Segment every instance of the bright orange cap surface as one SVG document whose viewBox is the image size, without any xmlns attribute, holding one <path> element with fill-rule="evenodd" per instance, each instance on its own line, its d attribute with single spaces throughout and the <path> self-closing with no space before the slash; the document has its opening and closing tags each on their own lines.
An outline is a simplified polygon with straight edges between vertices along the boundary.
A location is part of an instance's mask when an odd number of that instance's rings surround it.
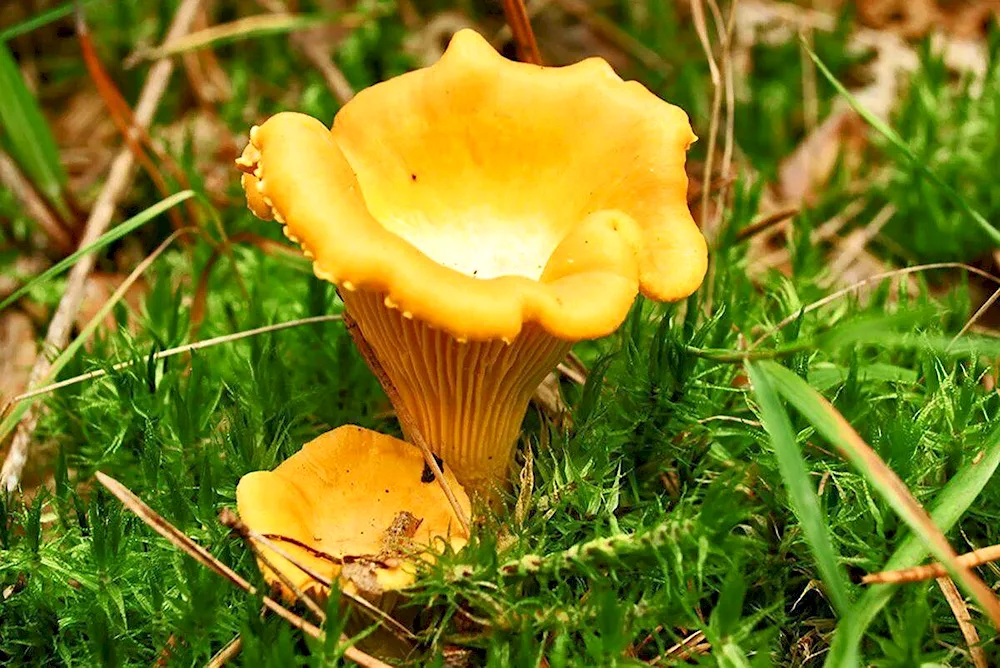
<svg viewBox="0 0 1000 668">
<path fill-rule="evenodd" d="M 446 544 L 458 551 L 468 539 L 438 483 L 424 472 L 424 458 L 416 447 L 392 437 L 349 424 L 321 435 L 272 471 L 254 472 L 242 477 L 237 489 L 237 507 L 242 520 L 249 528 L 271 537 L 297 560 L 330 579 L 341 572 L 341 566 L 322 554 L 338 559 L 352 557 L 378 565 L 371 570 L 381 590 L 393 590 L 410 584 L 415 577 L 414 562 L 387 552 L 392 526 L 404 511 L 421 521 L 409 542 L 414 553 L 422 551 L 428 560 Z M 316 581 L 274 551 L 264 548 L 265 557 L 303 591 L 316 588 Z M 467 495 L 447 467 L 444 475 L 468 517 L 471 512 Z M 266 579 L 290 594 L 277 575 L 261 564 Z"/>
<path fill-rule="evenodd" d="M 638 292 L 661 302 L 684 298 L 700 285 L 706 269 L 707 247 L 686 206 L 685 151 L 695 139 L 684 111 L 657 98 L 639 83 L 622 81 L 604 60 L 593 58 L 568 67 L 550 68 L 512 62 L 499 55 L 474 31 L 457 32 L 441 61 L 363 90 L 338 113 L 331 131 L 313 117 L 281 112 L 251 132 L 251 142 L 240 161 L 249 206 L 260 218 L 276 218 L 313 259 L 316 274 L 345 288 L 386 294 L 386 304 L 463 340 L 514 339 L 525 323 L 534 322 L 555 337 L 568 341 L 605 336 L 620 324 Z"/>
</svg>

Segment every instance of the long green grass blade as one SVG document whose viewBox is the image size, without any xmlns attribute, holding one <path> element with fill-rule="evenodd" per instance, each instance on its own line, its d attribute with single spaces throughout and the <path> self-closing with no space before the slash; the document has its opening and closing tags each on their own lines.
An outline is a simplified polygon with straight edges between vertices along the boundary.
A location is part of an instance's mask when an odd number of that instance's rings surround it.
<svg viewBox="0 0 1000 668">
<path fill-rule="evenodd" d="M 70 210 L 63 193 L 68 179 L 61 163 L 56 142 L 35 98 L 25 84 L 16 62 L 6 45 L 0 42 L 0 127 L 3 131 L 4 143 L 8 145 L 10 153 L 34 185 L 48 200 L 63 219 L 69 220 Z"/>
<path fill-rule="evenodd" d="M 164 212 L 182 202 L 194 196 L 195 192 L 191 190 L 185 190 L 170 196 L 110 230 L 86 247 L 80 249 L 56 264 L 21 287 L 0 303 L 0 312 L 15 302 L 22 296 L 37 286 L 68 269 L 84 256 L 98 251 L 147 223 Z"/>
<path fill-rule="evenodd" d="M 1000 425 L 985 438 L 982 457 L 978 461 L 970 462 L 950 480 L 937 496 L 931 508 L 931 518 L 942 531 L 949 531 L 976 499 L 1000 467 Z M 825 665 L 829 668 L 838 668 L 858 665 L 861 641 L 867 628 L 896 592 L 899 585 L 886 584 L 870 586 L 838 625 Z M 916 566 L 927 557 L 930 550 L 912 533 L 898 547 L 884 566 L 883 570 L 896 570 Z"/>
<path fill-rule="evenodd" d="M 1000 603 L 994 593 L 971 571 L 956 564 L 956 554 L 943 534 L 893 471 L 882 461 L 828 402 L 806 382 L 789 369 L 773 362 L 761 362 L 759 368 L 767 373 L 779 393 L 790 403 L 847 459 L 864 475 L 885 500 L 923 542 L 935 557 L 946 567 L 957 583 L 973 596 L 993 620 L 1000 618 Z"/>
<path fill-rule="evenodd" d="M 760 409 L 761 420 L 771 440 L 782 479 L 788 492 L 791 505 L 813 554 L 832 604 L 842 618 L 848 611 L 852 598 L 846 574 L 839 564 L 837 552 L 832 543 L 827 522 L 819 503 L 818 498 L 786 411 L 767 374 L 761 371 L 757 364 L 748 364 L 747 368 Z"/>
<path fill-rule="evenodd" d="M 911 385 L 917 382 L 918 374 L 915 370 L 884 363 L 875 363 L 857 370 L 857 377 L 860 382 L 893 382 Z M 818 391 L 823 392 L 848 379 L 849 373 L 847 369 L 830 364 L 824 365 L 815 365 L 809 370 L 808 381 L 811 386 Z"/>
<path fill-rule="evenodd" d="M 89 339 L 115 306 L 150 265 L 183 233 L 191 233 L 194 228 L 183 228 L 172 234 L 163 242 L 127 277 L 87 323 L 76 338 L 53 360 L 47 375 L 42 382 L 55 378 L 59 373 Z M 36 398 L 31 398 L 17 403 L 0 423 L 0 442 L 4 441 L 13 431 Z"/>
<path fill-rule="evenodd" d="M 30 32 L 67 16 L 73 13 L 74 6 L 75 2 L 68 2 L 61 5 L 43 11 L 21 22 L 3 29 L 0 33 L 0 43 Z M 84 6 L 90 2 L 83 2 Z"/>
<path fill-rule="evenodd" d="M 813 50 L 803 41 L 804 47 L 817 67 L 831 84 L 859 115 L 906 157 L 921 174 L 935 184 L 952 202 L 975 222 L 991 239 L 996 245 L 1000 247 L 1000 231 L 995 227 L 964 198 L 924 163 L 918 157 L 900 135 L 886 123 L 861 104 L 832 73 Z"/>
</svg>

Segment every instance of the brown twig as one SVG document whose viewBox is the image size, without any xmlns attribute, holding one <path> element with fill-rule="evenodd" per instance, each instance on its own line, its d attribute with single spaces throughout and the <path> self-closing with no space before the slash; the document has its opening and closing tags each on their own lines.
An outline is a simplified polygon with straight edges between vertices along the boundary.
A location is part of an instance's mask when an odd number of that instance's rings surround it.
<svg viewBox="0 0 1000 668">
<path fill-rule="evenodd" d="M 232 95 L 232 85 L 213 50 L 206 49 L 182 54 L 181 60 L 190 85 L 202 105 L 209 107 L 220 102 L 228 101 Z M 196 17 L 192 32 L 199 32 L 210 27 L 209 15 L 204 5 Z"/>
<path fill-rule="evenodd" d="M 851 267 L 864 252 L 867 246 L 891 220 L 897 209 L 892 205 L 885 205 L 864 228 L 854 231 L 847 235 L 839 246 L 835 255 L 830 261 L 826 276 L 820 283 L 820 287 L 830 287 Z"/>
<path fill-rule="evenodd" d="M 543 63 L 531 25 L 529 16 L 523 0 L 502 0 L 503 9 L 506 20 L 511 29 L 519 60 L 536 65 L 542 65 Z"/>
<path fill-rule="evenodd" d="M 366 363 L 377 378 L 390 401 L 395 408 L 398 419 L 412 439 L 422 452 L 427 465 L 434 474 L 435 479 L 441 487 L 455 514 L 467 535 L 471 535 L 469 520 L 450 487 L 428 444 L 419 429 L 415 420 L 406 407 L 393 383 L 388 376 L 370 345 L 364 337 L 355 321 L 345 310 L 342 317 L 348 332 Z"/>
<path fill-rule="evenodd" d="M 353 99 L 355 92 L 347 78 L 337 66 L 330 54 L 324 49 L 320 43 L 313 39 L 307 34 L 300 34 L 296 33 L 291 36 L 292 43 L 301 49 L 303 53 L 317 69 L 323 77 L 328 87 L 341 106 Z"/>
<path fill-rule="evenodd" d="M 306 551 L 312 556 L 336 565 L 342 565 L 346 560 L 335 556 L 311 546 L 304 542 L 295 538 L 273 533 L 266 534 L 259 534 L 264 538 L 273 542 L 277 542 L 288 543 Z"/>
<path fill-rule="evenodd" d="M 689 190 L 686 200 L 688 205 L 691 206 L 697 203 L 704 193 L 705 185 L 697 180 L 692 179 L 690 183 Z M 723 175 L 714 177 L 708 185 L 709 195 L 719 192 L 723 188 L 727 187 L 735 181 L 734 177 Z"/>
<path fill-rule="evenodd" d="M 178 641 L 178 637 L 176 633 L 171 633 L 159 654 L 157 659 L 154 663 L 155 668 L 164 668 L 169 665 L 171 657 L 173 656 L 173 651 L 176 646 Z"/>
<path fill-rule="evenodd" d="M 15 197 L 22 205 L 25 213 L 33 219 L 45 233 L 57 252 L 63 255 L 71 253 L 74 248 L 74 243 L 70 233 L 59 219 L 52 211 L 30 182 L 21 172 L 16 163 L 0 148 L 0 182 L 13 193 Z"/>
<path fill-rule="evenodd" d="M 91 245 L 105 232 L 116 210 L 116 203 L 128 188 L 134 174 L 135 156 L 129 147 L 120 150 L 112 163 L 107 180 L 94 204 L 79 243 L 81 248 Z M 66 289 L 49 325 L 44 342 L 44 349 L 50 353 L 64 348 L 85 293 L 86 281 L 96 262 L 95 254 L 88 254 L 81 258 L 69 272 Z M 9 490 L 16 489 L 28 457 L 30 442 L 39 417 L 38 409 L 34 407 L 27 411 L 19 424 L 0 475 L 0 487 Z M 135 125 L 143 128 L 149 125 L 165 91 L 173 66 L 171 60 L 160 60 L 152 66 L 139 98 L 134 117 Z M 178 9 L 167 35 L 168 40 L 186 33 L 193 22 L 200 0 L 184 0 Z M 37 385 L 46 377 L 51 367 L 51 356 L 46 354 L 38 357 L 29 379 L 29 386 Z"/>
<path fill-rule="evenodd" d="M 307 594 L 293 582 L 283 570 L 276 567 L 273 563 L 264 553 L 255 542 L 246 536 L 245 542 L 257 560 L 267 569 L 274 573 L 282 583 L 286 587 L 293 593 L 296 599 L 301 602 L 314 614 L 322 625 L 326 622 L 327 617 L 325 612 L 312 597 Z"/>
<path fill-rule="evenodd" d="M 230 661 L 237 657 L 242 650 L 242 637 L 238 634 L 226 645 L 215 654 L 211 658 L 205 666 L 205 668 L 222 668 Z"/>
<path fill-rule="evenodd" d="M 206 663 L 205 668 L 221 668 L 237 656 L 242 650 L 242 638 L 238 633 L 234 638 L 221 649 L 212 656 L 210 660 Z M 269 611 L 265 605 L 260 611 L 261 618 L 265 618 Z"/>
<path fill-rule="evenodd" d="M 112 477 L 99 471 L 94 474 L 99 483 L 156 532 L 204 566 L 251 595 L 259 594 L 258 590 L 245 579 L 215 557 L 203 547 L 175 527 L 154 511 L 130 490 Z M 318 640 L 323 639 L 323 631 L 303 618 L 291 612 L 269 597 L 261 596 L 264 606 L 292 625 Z M 390 668 L 387 664 L 353 647 L 346 647 L 345 657 L 367 668 Z M 347 642 L 347 638 L 341 635 L 341 642 Z"/>
<path fill-rule="evenodd" d="M 692 4 L 696 29 L 710 66 L 713 84 L 712 112 L 704 176 L 705 183 L 710 180 L 718 137 L 723 95 L 726 100 L 726 128 L 723 143 L 723 154 L 720 172 L 722 176 L 729 176 L 735 143 L 734 137 L 735 93 L 732 62 L 732 32 L 735 21 L 736 0 L 731 0 L 729 22 L 725 22 L 716 0 L 706 0 L 712 13 L 721 49 L 721 68 L 716 64 L 708 37 L 701 0 L 695 0 Z M 707 238 L 714 242 L 718 234 L 718 222 L 721 218 L 729 183 L 724 182 L 720 187 L 717 194 L 714 220 L 709 221 L 709 192 L 705 191 L 702 197 L 700 224 Z M 714 256 L 710 254 L 703 293 L 707 296 L 701 306 L 706 314 L 712 314 L 717 270 Z"/>
<path fill-rule="evenodd" d="M 800 56 L 802 72 L 803 104 L 804 119 L 807 135 L 812 133 L 819 124 L 819 101 L 815 62 L 809 56 L 809 51 L 814 49 L 812 28 L 804 25 L 801 29 Z"/>
<path fill-rule="evenodd" d="M 922 581 L 934 578 L 947 577 L 948 571 L 941 563 L 934 563 L 892 571 L 884 571 L 866 575 L 861 580 L 862 584 L 898 584 Z M 1000 545 L 994 545 L 961 555 L 957 559 L 957 563 L 968 568 L 976 567 L 991 562 L 1000 560 Z"/>
<path fill-rule="evenodd" d="M 151 359 L 157 360 L 255 336 L 309 324 L 338 321 L 342 318 L 338 313 L 294 320 L 232 333 L 156 352 Z M 138 360 L 128 360 L 113 365 L 109 370 L 99 369 L 51 384 L 32 389 L 10 399 L 10 405 L 44 394 L 85 381 L 106 376 L 110 372 L 120 370 L 136 364 Z"/>
<path fill-rule="evenodd" d="M 705 635 L 703 631 L 699 630 L 690 634 L 648 663 L 655 665 L 668 660 L 678 660 L 687 661 L 707 652 L 711 646 L 705 639 Z"/>
<path fill-rule="evenodd" d="M 321 42 L 313 38 L 309 32 L 292 32 L 289 37 L 289 41 L 300 50 L 320 73 L 323 77 L 328 87 L 341 106 L 350 101 L 355 95 L 355 91 L 346 77 L 336 64 Z M 258 4 L 278 16 L 291 15 L 286 4 L 283 0 L 258 0 Z"/>
<path fill-rule="evenodd" d="M 719 117 L 721 111 L 722 93 L 723 86 L 720 71 L 716 62 L 708 32 L 703 4 L 703 0 L 691 0 L 692 17 L 696 32 L 708 63 L 713 90 L 709 136 L 704 169 L 703 183 L 711 183 L 715 148 L 718 133 Z M 703 189 L 701 197 L 701 224 L 704 228 L 708 223 L 709 199 L 709 189 Z"/>
<path fill-rule="evenodd" d="M 816 245 L 837 239 L 840 231 L 865 209 L 865 201 L 856 198 L 849 203 L 828 220 L 822 223 L 809 233 L 809 243 Z M 750 267 L 751 273 L 765 271 L 790 261 L 791 251 L 786 247 L 768 253 L 753 259 Z"/>
<path fill-rule="evenodd" d="M 920 504 L 906 485 L 899 477 L 859 434 L 840 412 L 824 397 L 813 391 L 812 397 L 833 424 L 831 428 L 834 434 L 830 439 L 842 457 L 854 463 L 858 469 L 867 471 L 871 478 L 879 483 L 887 495 L 895 498 L 893 505 L 912 528 L 922 534 L 926 544 L 948 564 L 948 572 L 961 582 L 964 588 L 976 598 L 984 612 L 996 628 L 1000 631 L 1000 599 L 984 581 L 967 565 L 960 562 L 958 554 L 924 507 Z"/>
<path fill-rule="evenodd" d="M 557 365 L 557 370 L 574 383 L 581 385 L 586 383 L 588 375 L 588 370 L 582 360 L 574 353 L 570 351 L 564 360 Z"/>
<path fill-rule="evenodd" d="M 955 617 L 964 638 L 969 648 L 970 657 L 975 668 L 989 668 L 984 649 L 979 645 L 980 639 L 977 629 L 972 622 L 969 610 L 956 585 L 950 577 L 945 576 L 937 578 L 937 582 Z"/>
<path fill-rule="evenodd" d="M 267 9 L 271 9 L 275 15 L 260 15 L 246 16 L 227 23 L 216 24 L 173 40 L 165 40 L 160 46 L 152 48 L 139 48 L 124 59 L 123 66 L 127 69 L 133 67 L 144 61 L 172 57 L 211 48 L 219 42 L 238 38 L 257 31 L 269 31 L 277 29 L 283 31 L 307 31 L 323 24 L 330 24 L 330 18 L 316 18 L 305 15 L 291 13 L 279 9 L 279 0 L 258 0 L 258 4 L 269 3 Z M 377 8 L 367 11 L 345 12 L 338 17 L 337 25 L 346 29 L 353 29 L 369 24 L 373 19 L 386 14 L 387 10 Z"/>
<path fill-rule="evenodd" d="M 739 0 L 731 0 L 729 8 L 728 18 L 724 19 L 716 0 L 707 0 L 713 14 L 721 47 L 721 73 L 723 81 L 726 106 L 726 124 L 723 147 L 723 154 L 721 166 L 721 175 L 728 175 L 731 168 L 735 146 L 735 83 L 732 50 L 736 8 Z M 719 194 L 719 209 L 726 193 L 724 185 Z"/>
<path fill-rule="evenodd" d="M 85 66 L 101 98 L 108 110 L 110 118 L 137 161 L 150 178 L 163 197 L 169 196 L 171 191 L 161 170 L 150 154 L 156 157 L 159 163 L 166 166 L 182 189 L 190 189 L 190 183 L 185 173 L 168 154 L 152 141 L 145 127 L 137 123 L 132 110 L 104 66 L 92 41 L 81 4 L 77 4 L 75 15 L 76 32 Z M 176 230 L 183 227 L 184 223 L 178 209 L 172 209 L 167 212 Z M 193 200 L 185 203 L 192 224 L 198 219 Z"/>
<path fill-rule="evenodd" d="M 739 231 L 736 236 L 736 241 L 741 242 L 749 239 L 797 215 L 801 210 L 797 207 L 794 207 L 781 210 L 757 220 Z"/>
<path fill-rule="evenodd" d="M 227 508 L 220 513 L 219 518 L 220 523 L 234 531 L 249 543 L 255 542 L 273 551 L 321 585 L 329 589 L 333 586 L 332 580 L 324 576 L 300 561 L 286 549 L 276 543 L 273 539 L 250 528 L 232 511 Z M 387 624 L 395 635 L 404 640 L 415 640 L 416 636 L 407 628 L 387 613 L 363 598 L 344 590 L 340 590 L 343 595 L 362 608 L 373 617 Z M 324 553 L 328 557 L 338 563 L 343 561 Z M 269 565 L 272 570 L 276 569 Z"/>
<path fill-rule="evenodd" d="M 559 7 L 585 24 L 595 33 L 605 38 L 638 61 L 645 67 L 664 76 L 670 76 L 673 72 L 673 67 L 654 50 L 648 47 L 614 22 L 593 9 L 586 0 L 554 0 Z"/>
<path fill-rule="evenodd" d="M 956 334 L 949 345 L 952 345 L 969 331 L 978 321 L 1000 298 L 1000 288 L 998 288 L 976 311 L 963 326 L 961 330 Z"/>
</svg>

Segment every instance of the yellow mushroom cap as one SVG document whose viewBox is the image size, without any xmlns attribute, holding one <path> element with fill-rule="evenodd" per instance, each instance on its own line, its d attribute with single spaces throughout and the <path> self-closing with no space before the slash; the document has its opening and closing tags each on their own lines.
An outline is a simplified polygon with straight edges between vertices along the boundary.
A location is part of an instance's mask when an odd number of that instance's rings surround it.
<svg viewBox="0 0 1000 668">
<path fill-rule="evenodd" d="M 321 435 L 273 470 L 246 474 L 237 487 L 237 508 L 243 522 L 251 529 L 269 537 L 302 564 L 331 579 L 343 573 L 340 561 L 370 565 L 375 585 L 383 591 L 396 590 L 413 582 L 416 570 L 413 558 L 431 559 L 447 545 L 457 551 L 466 544 L 468 538 L 438 483 L 428 474 L 421 452 L 413 445 L 358 426 L 346 425 Z M 310 576 L 271 549 L 262 548 L 265 558 L 303 592 L 319 588 Z M 401 515 L 407 512 L 421 522 L 407 542 L 407 555 L 399 552 L 400 537 L 392 533 Z M 444 474 L 467 518 L 470 513 L 469 498 L 446 465 Z M 263 576 L 290 597 L 292 593 L 274 572 L 261 562 Z"/>
<path fill-rule="evenodd" d="M 685 151 L 695 139 L 684 111 L 657 98 L 639 83 L 622 81 L 604 60 L 593 58 L 568 67 L 548 68 L 508 61 L 472 30 L 458 32 L 440 62 L 365 89 L 339 111 L 331 130 L 309 116 L 282 112 L 255 129 L 242 161 L 249 206 L 261 218 L 275 217 L 314 259 L 315 274 L 344 288 L 383 294 L 387 304 L 460 340 L 511 340 L 530 322 L 557 338 L 569 342 L 608 334 L 620 324 L 639 291 L 655 300 L 680 300 L 698 288 L 707 267 L 707 247 L 686 206 Z"/>
</svg>

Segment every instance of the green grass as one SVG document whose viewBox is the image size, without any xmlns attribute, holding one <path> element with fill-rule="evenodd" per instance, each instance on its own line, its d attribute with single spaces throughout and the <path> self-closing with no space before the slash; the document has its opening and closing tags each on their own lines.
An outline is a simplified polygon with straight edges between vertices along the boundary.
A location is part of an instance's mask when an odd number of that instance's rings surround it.
<svg viewBox="0 0 1000 668">
<path fill-rule="evenodd" d="M 974 307 L 965 278 L 955 271 L 934 277 L 951 288 L 907 296 L 886 281 L 863 300 L 849 296 L 797 318 L 742 359 L 746 344 L 827 293 L 825 249 L 809 243 L 809 231 L 859 196 L 838 179 L 792 226 L 790 271 L 751 279 L 747 245 L 736 234 L 757 218 L 762 185 L 747 178 L 737 181 L 714 253 L 715 279 L 684 304 L 658 305 L 640 300 L 617 334 L 575 349 L 591 370 L 586 386 L 564 385 L 575 426 L 560 430 L 533 409 L 525 420 L 525 447 L 532 451 L 533 487 L 522 522 L 513 518 L 518 481 L 505 507 L 486 519 L 466 548 L 428 568 L 402 605 L 418 611 L 416 662 L 442 666 L 445 654 L 467 649 L 475 666 L 646 665 L 697 630 L 712 647 L 690 661 L 708 666 L 966 665 L 965 644 L 948 605 L 934 583 L 865 589 L 855 583 L 860 574 L 918 563 L 933 551 L 871 469 L 838 455 L 839 439 L 802 385 L 808 383 L 835 407 L 926 507 L 958 552 L 1000 542 L 999 395 L 981 386 L 997 339 L 975 336 L 948 348 Z M 399 434 L 384 397 L 340 323 L 311 324 L 156 361 L 154 353 L 180 344 L 340 309 L 333 288 L 288 259 L 240 244 L 210 272 L 204 320 L 192 323 L 189 304 L 218 239 L 213 214 L 230 237 L 246 230 L 282 242 L 278 227 L 254 219 L 242 204 L 235 169 L 228 190 L 233 205 L 198 209 L 204 233 L 187 248 L 170 247 L 145 275 L 149 289 L 140 311 L 114 306 L 117 328 L 97 328 L 89 347 L 65 358 L 61 379 L 131 359 L 133 365 L 46 396 L 29 478 L 50 481 L 30 497 L 0 497 L 0 664 L 151 666 L 171 641 L 170 665 L 201 665 L 239 633 L 243 665 L 329 665 L 339 660 L 337 642 L 313 643 L 273 616 L 260 618 L 260 601 L 237 591 L 162 540 L 92 481 L 96 469 L 115 476 L 171 522 L 257 585 L 263 585 L 248 549 L 217 522 L 218 511 L 235 505 L 235 487 L 242 474 L 275 466 L 316 435 L 347 422 Z M 995 180 L 986 157 L 1000 131 L 998 66 L 995 58 L 979 104 L 945 81 L 935 56 L 922 52 L 922 67 L 891 124 L 909 155 L 887 139 L 872 156 L 869 170 L 890 176 L 861 194 L 870 210 L 892 202 L 898 209 L 885 262 L 940 257 L 976 260 L 989 245 L 969 210 L 996 224 Z M 295 108 L 329 120 L 337 106 L 320 77 L 280 34 L 218 46 L 216 52 L 232 80 L 234 97 L 216 110 L 234 135 L 278 109 Z M 802 137 L 801 57 L 796 43 L 759 49 L 761 62 L 738 109 L 737 138 L 745 159 L 766 178 Z M 649 1 L 608 5 L 608 15 L 671 64 L 673 77 L 636 68 L 630 73 L 689 110 L 699 135 L 707 138 L 711 90 L 696 38 L 670 3 Z M 143 73 L 114 69 L 135 46 L 158 42 L 177 2 L 87 4 L 91 33 L 126 98 L 134 101 Z M 336 58 L 358 88 L 413 67 L 399 15 L 390 11 L 348 37 Z M 150 216 L 163 197 L 140 175 L 123 208 L 130 236 L 151 251 L 171 232 L 165 216 Z M 34 229 L 9 193 L 0 191 L 0 272 L 31 246 Z M 156 122 L 168 125 L 192 106 L 186 83 L 176 72 Z M 839 81 L 851 77 L 856 62 L 839 56 L 840 31 L 814 44 Z M 54 83 L 85 85 L 83 67 L 52 54 Z M 54 276 L 21 298 L 50 307 L 58 301 L 62 283 Z M 1000 663 L 1000 648 L 988 621 L 970 604 L 991 664 Z M 465 2 L 458 7 L 474 17 L 497 17 L 487 5 Z M 837 90 L 820 76 L 821 109 L 827 111 Z M 106 268 L 122 239 L 97 249 Z M 219 3 L 219 21 L 239 16 L 233 3 Z M 345 613 L 332 606 L 328 629 L 341 629 Z M 995 568 L 978 572 L 993 587 L 1000 579 Z"/>
<path fill-rule="evenodd" d="M 914 164 L 897 163 L 887 183 L 878 195 L 880 199 L 894 205 L 900 213 L 888 226 L 887 233 L 909 256 L 920 261 L 966 260 L 975 257 L 991 246 L 991 236 L 970 222 L 966 212 L 925 178 L 918 165 L 925 165 L 997 227 L 1000 218 L 1000 194 L 988 184 L 989 165 L 997 164 L 1000 154 L 994 130 L 1000 123 L 1000 35 L 995 34 L 989 45 L 991 58 L 981 83 L 970 74 L 955 84 L 940 55 L 925 46 L 922 55 L 923 67 L 911 84 L 893 120 L 897 131 L 904 136 L 918 161 Z M 910 221 L 920 217 L 921 225 L 913 225 Z M 885 150 L 893 151 L 886 141 Z"/>
</svg>

